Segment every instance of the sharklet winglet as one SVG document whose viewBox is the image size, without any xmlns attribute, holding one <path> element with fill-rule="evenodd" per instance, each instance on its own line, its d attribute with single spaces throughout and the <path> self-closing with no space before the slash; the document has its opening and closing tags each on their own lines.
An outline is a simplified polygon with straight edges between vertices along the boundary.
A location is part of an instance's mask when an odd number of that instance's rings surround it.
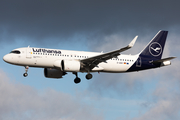
<svg viewBox="0 0 180 120">
<path fill-rule="evenodd" d="M 133 47 L 138 37 L 139 36 L 135 36 L 135 38 L 130 42 L 128 46 L 129 48 Z"/>
</svg>

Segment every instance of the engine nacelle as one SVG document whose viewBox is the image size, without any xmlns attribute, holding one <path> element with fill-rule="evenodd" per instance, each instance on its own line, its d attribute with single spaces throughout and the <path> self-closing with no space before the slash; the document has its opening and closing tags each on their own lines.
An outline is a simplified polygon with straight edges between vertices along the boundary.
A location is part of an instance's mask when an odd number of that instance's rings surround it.
<svg viewBox="0 0 180 120">
<path fill-rule="evenodd" d="M 164 66 L 171 65 L 171 62 L 169 61 L 165 61 L 161 63 L 161 66 Z"/>
<path fill-rule="evenodd" d="M 60 68 L 62 71 L 61 61 L 63 60 L 56 60 L 53 65 L 55 66 L 53 67 Z"/>
<path fill-rule="evenodd" d="M 44 71 L 44 76 L 48 78 L 62 78 L 63 75 L 65 75 L 64 72 L 59 69 L 47 68 L 45 68 Z"/>
<path fill-rule="evenodd" d="M 62 70 L 66 72 L 79 72 L 80 70 L 80 62 L 79 61 L 71 60 L 62 60 L 61 63 Z"/>
</svg>

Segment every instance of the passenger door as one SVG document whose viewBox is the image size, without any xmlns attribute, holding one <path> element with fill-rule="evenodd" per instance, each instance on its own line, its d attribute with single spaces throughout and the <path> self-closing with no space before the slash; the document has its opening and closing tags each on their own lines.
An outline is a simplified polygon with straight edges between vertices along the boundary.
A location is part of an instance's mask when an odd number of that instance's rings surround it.
<svg viewBox="0 0 180 120">
<path fill-rule="evenodd" d="M 32 52 L 31 47 L 30 49 L 28 45 L 28 48 L 26 50 L 26 58 L 31 59 L 32 56 Z"/>
</svg>

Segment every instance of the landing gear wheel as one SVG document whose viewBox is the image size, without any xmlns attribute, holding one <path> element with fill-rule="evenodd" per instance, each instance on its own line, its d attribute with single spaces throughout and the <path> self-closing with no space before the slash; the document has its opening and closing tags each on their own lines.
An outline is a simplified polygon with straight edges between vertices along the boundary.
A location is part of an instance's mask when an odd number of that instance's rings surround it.
<svg viewBox="0 0 180 120">
<path fill-rule="evenodd" d="M 73 72 L 74 75 L 75 73 L 76 77 L 74 80 L 74 84 L 75 82 L 77 84 L 81 82 L 81 79 L 78 77 L 77 72 Z"/>
<path fill-rule="evenodd" d="M 86 79 L 88 80 L 92 78 L 93 77 L 92 74 L 91 75 L 90 73 L 86 75 Z"/>
<path fill-rule="evenodd" d="M 77 84 L 81 82 L 81 79 L 78 77 L 77 76 L 74 80 L 74 84 L 75 82 Z"/>
<path fill-rule="evenodd" d="M 30 66 L 25 66 L 25 74 L 24 72 L 23 76 L 26 77 L 28 76 L 28 72 L 27 74 L 29 67 Z"/>
<path fill-rule="evenodd" d="M 24 73 L 23 76 L 26 77 L 29 75 L 26 73 Z"/>
</svg>

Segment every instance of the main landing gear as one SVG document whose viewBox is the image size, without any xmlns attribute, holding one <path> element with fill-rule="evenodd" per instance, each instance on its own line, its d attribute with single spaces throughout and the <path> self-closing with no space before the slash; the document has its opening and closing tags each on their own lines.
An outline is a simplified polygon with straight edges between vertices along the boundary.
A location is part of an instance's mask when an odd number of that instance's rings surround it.
<svg viewBox="0 0 180 120">
<path fill-rule="evenodd" d="M 86 76 L 87 81 L 88 80 L 92 78 L 92 74 L 88 73 Z"/>
<path fill-rule="evenodd" d="M 77 72 L 73 72 L 74 75 L 75 73 L 76 77 L 74 80 L 74 84 L 75 83 L 77 84 L 81 82 L 81 79 L 78 77 Z M 93 77 L 92 74 L 88 73 L 86 76 L 87 81 L 88 80 L 92 78 Z"/>
<path fill-rule="evenodd" d="M 25 66 L 25 73 L 22 75 L 25 77 L 29 76 L 28 75 L 27 70 L 28 72 L 29 66 Z"/>
<path fill-rule="evenodd" d="M 73 72 L 74 75 L 75 73 L 76 77 L 74 80 L 74 84 L 75 82 L 77 84 L 81 82 L 81 79 L 78 77 L 77 72 Z"/>
</svg>

